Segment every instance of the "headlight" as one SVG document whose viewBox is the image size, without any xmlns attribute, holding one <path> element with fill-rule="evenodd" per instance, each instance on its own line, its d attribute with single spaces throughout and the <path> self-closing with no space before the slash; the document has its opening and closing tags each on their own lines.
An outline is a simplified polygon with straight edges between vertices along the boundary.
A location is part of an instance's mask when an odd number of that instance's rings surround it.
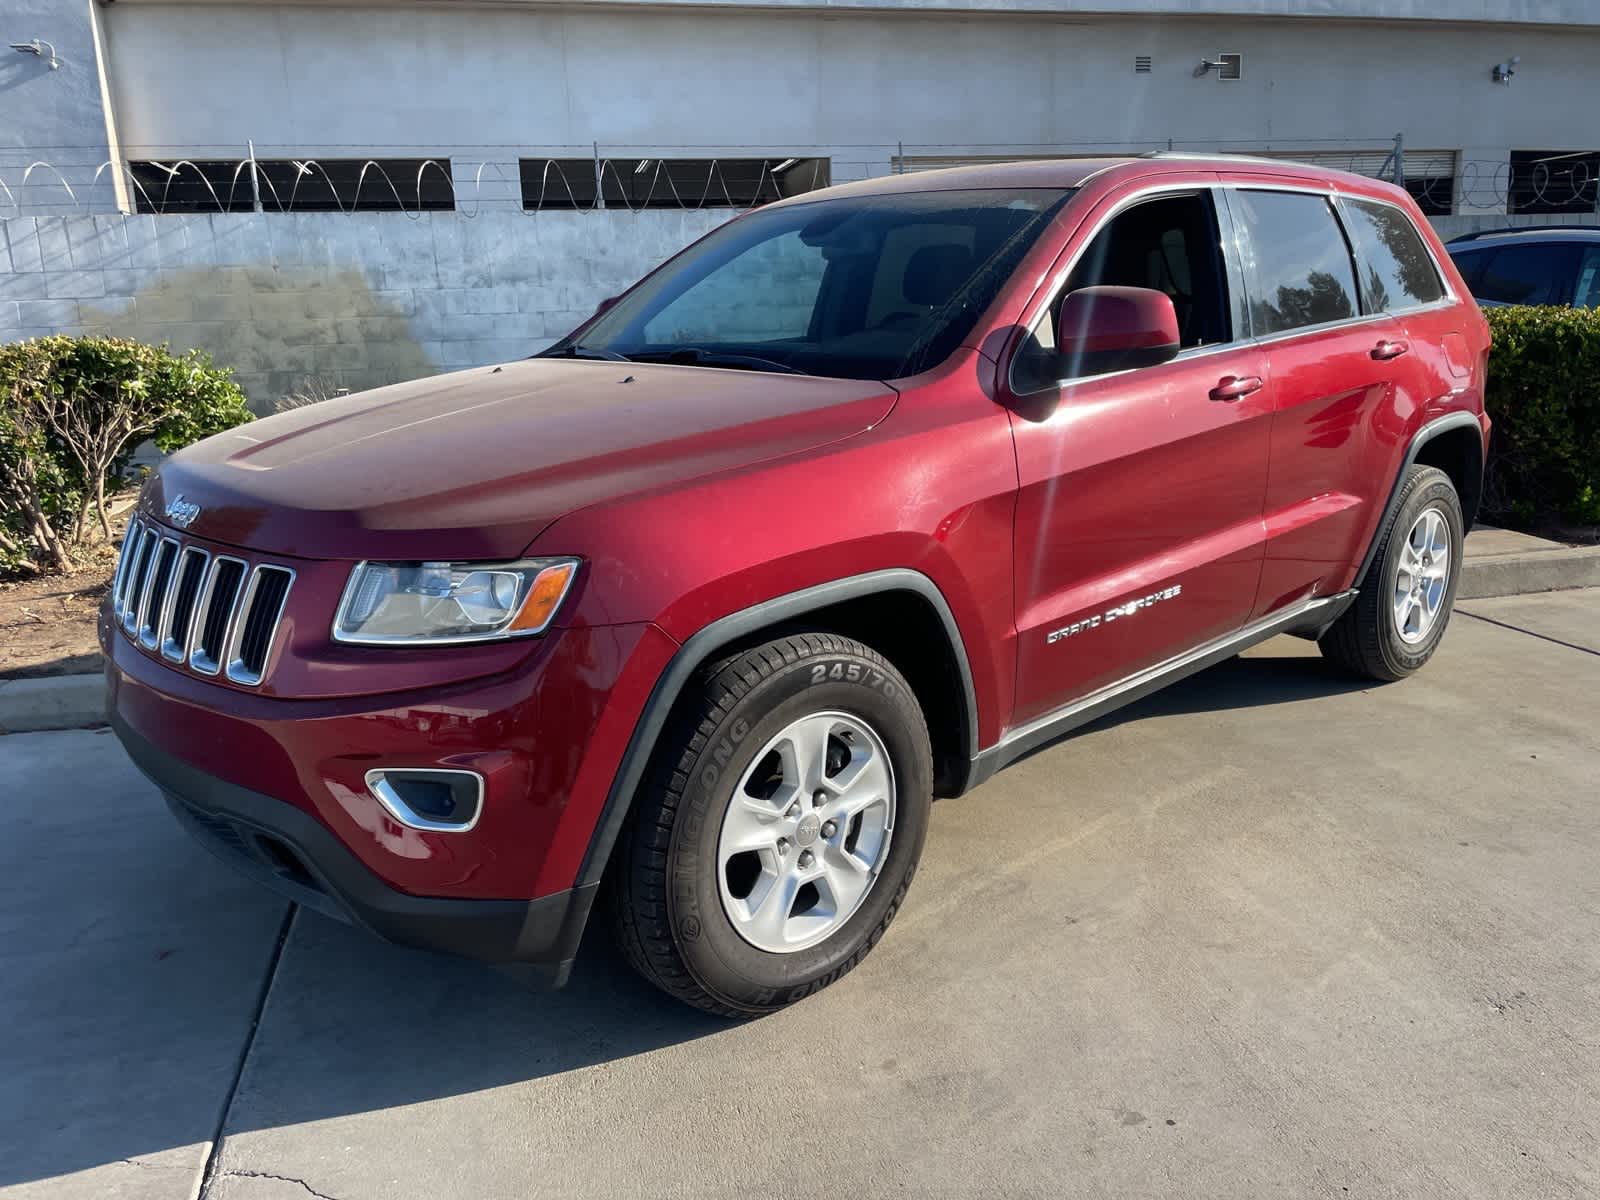
<svg viewBox="0 0 1600 1200">
<path fill-rule="evenodd" d="M 335 617 L 333 635 L 338 642 L 370 644 L 408 644 L 468 642 L 537 635 L 548 627 L 578 572 L 576 559 L 536 559 L 503 564 L 467 564 L 440 562 L 413 564 L 359 563 L 352 572 Z"/>
</svg>

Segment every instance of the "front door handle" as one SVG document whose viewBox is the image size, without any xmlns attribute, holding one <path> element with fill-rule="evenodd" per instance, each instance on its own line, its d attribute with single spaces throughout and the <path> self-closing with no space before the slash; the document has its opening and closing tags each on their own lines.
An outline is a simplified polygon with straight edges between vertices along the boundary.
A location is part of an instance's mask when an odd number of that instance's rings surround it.
<svg viewBox="0 0 1600 1200">
<path fill-rule="evenodd" d="M 1224 378 L 1209 393 L 1210 400 L 1221 402 L 1234 402 L 1259 390 L 1264 386 L 1262 378 L 1255 376 L 1239 377 L 1229 376 Z"/>
<path fill-rule="evenodd" d="M 1376 360 L 1382 361 L 1394 359 L 1409 352 L 1409 343 L 1402 341 L 1385 339 L 1378 342 L 1371 352 L 1371 357 Z"/>
</svg>

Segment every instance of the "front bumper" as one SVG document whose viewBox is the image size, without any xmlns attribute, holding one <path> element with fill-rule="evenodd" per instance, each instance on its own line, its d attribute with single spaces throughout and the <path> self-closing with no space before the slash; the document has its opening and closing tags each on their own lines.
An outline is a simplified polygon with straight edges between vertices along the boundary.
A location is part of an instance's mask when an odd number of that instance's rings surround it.
<svg viewBox="0 0 1600 1200">
<path fill-rule="evenodd" d="M 562 981 L 577 950 L 598 885 L 591 884 L 529 900 L 459 899 L 413 896 L 390 887 L 375 875 L 318 820 L 294 806 L 207 774 L 161 749 L 133 729 L 113 709 L 110 722 L 136 765 L 159 787 L 180 823 L 217 857 L 286 898 L 335 919 L 361 926 L 392 942 L 492 962 L 536 963 L 548 967 L 556 982 Z"/>
</svg>

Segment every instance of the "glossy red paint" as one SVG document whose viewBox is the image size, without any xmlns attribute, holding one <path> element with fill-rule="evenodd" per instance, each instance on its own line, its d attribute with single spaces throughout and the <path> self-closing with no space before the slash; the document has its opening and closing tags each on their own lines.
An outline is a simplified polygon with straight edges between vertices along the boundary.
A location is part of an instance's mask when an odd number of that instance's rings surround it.
<svg viewBox="0 0 1600 1200">
<path fill-rule="evenodd" d="M 1404 192 L 1373 181 L 1297 166 L 1164 158 L 1009 166 L 902 176 L 847 186 L 855 193 L 1026 186 L 1079 187 L 958 351 L 916 378 L 864 382 L 692 367 L 545 359 L 419 381 L 274 417 L 179 453 L 147 487 L 139 511 L 155 522 L 178 494 L 203 506 L 193 539 L 298 572 L 263 685 L 248 689 L 175 670 L 105 626 L 112 705 L 130 729 L 203 772 L 311 812 L 387 884 L 418 897 L 539 897 L 573 887 L 640 714 L 680 646 L 720 619 L 814 585 L 893 567 L 921 571 L 949 605 L 972 677 L 976 752 L 1051 710 L 1300 598 L 1350 587 L 1411 439 L 1426 422 L 1451 411 L 1481 416 L 1486 326 L 1439 243 Z M 1450 305 L 1280 338 L 1201 348 L 1159 365 L 1019 394 L 1010 384 L 1012 358 L 1105 218 L 1150 191 L 1221 188 L 1236 182 L 1372 196 L 1406 208 L 1426 237 L 1455 297 Z M 355 560 L 490 560 L 548 555 L 581 557 L 580 582 L 543 638 L 473 646 L 386 648 L 339 645 L 330 637 L 334 609 Z M 366 767 L 470 765 L 487 777 L 492 802 L 470 833 L 430 834 L 393 823 L 362 786 Z M 1050 635 L 1173 587 L 1181 591 L 1079 635 Z M 1406 355 L 1373 358 L 1378 342 L 1407 342 Z"/>
</svg>

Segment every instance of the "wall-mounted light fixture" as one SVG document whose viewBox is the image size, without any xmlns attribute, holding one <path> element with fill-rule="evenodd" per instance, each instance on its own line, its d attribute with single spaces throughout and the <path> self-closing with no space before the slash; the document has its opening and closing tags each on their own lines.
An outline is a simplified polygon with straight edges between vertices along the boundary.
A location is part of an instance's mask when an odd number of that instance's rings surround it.
<svg viewBox="0 0 1600 1200">
<path fill-rule="evenodd" d="M 45 58 L 48 49 L 48 64 L 51 70 L 59 69 L 61 62 L 52 43 L 36 37 L 28 43 L 11 43 L 10 48 L 20 53 L 26 53 Z"/>
<path fill-rule="evenodd" d="M 1515 69 L 1520 62 L 1520 56 L 1514 56 L 1494 66 L 1492 70 L 1492 78 L 1494 82 L 1504 85 L 1509 86 L 1515 73 Z"/>
<path fill-rule="evenodd" d="M 1214 70 L 1220 80 L 1232 81 L 1242 79 L 1242 55 L 1237 53 L 1222 53 L 1215 59 L 1202 59 L 1193 72 L 1194 77 L 1203 78 Z"/>
</svg>

